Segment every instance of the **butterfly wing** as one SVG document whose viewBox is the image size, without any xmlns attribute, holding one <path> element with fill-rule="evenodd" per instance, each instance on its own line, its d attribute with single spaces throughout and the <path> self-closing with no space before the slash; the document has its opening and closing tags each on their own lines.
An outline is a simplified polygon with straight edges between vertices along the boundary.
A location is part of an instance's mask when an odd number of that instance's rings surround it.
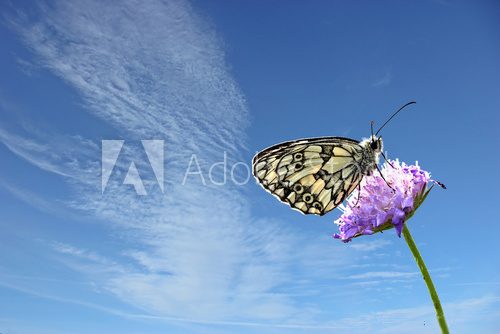
<svg viewBox="0 0 500 334">
<path fill-rule="evenodd" d="M 336 207 L 357 187 L 363 176 L 358 166 L 363 157 L 363 147 L 355 140 L 339 137 L 323 137 L 297 140 L 286 142 L 270 147 L 257 154 L 253 160 L 253 174 L 264 188 L 283 202 L 305 214 L 323 215 Z"/>
</svg>

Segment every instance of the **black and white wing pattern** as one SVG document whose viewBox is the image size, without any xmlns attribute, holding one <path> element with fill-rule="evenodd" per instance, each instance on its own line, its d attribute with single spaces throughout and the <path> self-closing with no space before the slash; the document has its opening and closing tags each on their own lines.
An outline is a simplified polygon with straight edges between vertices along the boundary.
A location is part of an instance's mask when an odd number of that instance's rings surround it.
<svg viewBox="0 0 500 334">
<path fill-rule="evenodd" d="M 340 137 L 322 137 L 316 138 L 304 139 L 286 142 L 270 147 L 257 154 L 253 159 L 253 174 L 264 188 L 283 202 L 305 214 L 323 215 L 338 206 L 357 186 L 364 175 L 358 166 L 364 157 L 363 148 L 358 141 Z"/>
</svg>

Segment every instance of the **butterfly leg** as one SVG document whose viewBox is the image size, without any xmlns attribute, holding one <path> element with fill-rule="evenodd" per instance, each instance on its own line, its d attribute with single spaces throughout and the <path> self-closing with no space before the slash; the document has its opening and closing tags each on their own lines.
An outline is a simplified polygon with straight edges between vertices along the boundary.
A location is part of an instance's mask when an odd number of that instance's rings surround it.
<svg viewBox="0 0 500 334">
<path fill-rule="evenodd" d="M 379 173 L 382 178 L 388 186 L 390 188 L 391 188 L 394 193 L 396 192 L 394 188 L 389 184 L 383 175 L 378 166 L 379 165 L 375 165 L 377 170 L 378 170 Z"/>
<path fill-rule="evenodd" d="M 392 164 L 386 157 L 384 153 L 385 152 L 381 152 L 381 154 L 386 162 L 394 169 L 396 168 L 392 165 Z"/>
<path fill-rule="evenodd" d="M 357 186 L 358 195 L 357 200 L 353 207 L 356 207 L 359 203 L 360 196 L 361 190 L 361 182 L 359 182 Z"/>
</svg>

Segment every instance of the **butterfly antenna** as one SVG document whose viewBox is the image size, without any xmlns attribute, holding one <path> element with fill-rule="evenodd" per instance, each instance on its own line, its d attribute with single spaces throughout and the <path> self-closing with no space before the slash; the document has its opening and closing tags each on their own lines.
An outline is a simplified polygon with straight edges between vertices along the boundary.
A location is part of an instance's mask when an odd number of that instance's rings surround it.
<svg viewBox="0 0 500 334">
<path fill-rule="evenodd" d="M 414 101 L 412 101 L 407 103 L 401 107 L 394 113 L 392 115 L 377 131 L 375 134 L 376 137 L 378 134 L 389 122 L 393 118 L 402 110 L 406 107 L 412 104 L 413 104 L 417 103 Z"/>
<path fill-rule="evenodd" d="M 439 184 L 437 185 L 444 189 L 447 189 L 447 187 L 441 182 L 434 180 L 432 180 L 434 183 Z"/>
<path fill-rule="evenodd" d="M 374 121 L 373 120 L 370 122 L 371 126 L 371 133 L 372 141 L 374 136 L 374 131 L 373 129 L 374 125 Z"/>
</svg>

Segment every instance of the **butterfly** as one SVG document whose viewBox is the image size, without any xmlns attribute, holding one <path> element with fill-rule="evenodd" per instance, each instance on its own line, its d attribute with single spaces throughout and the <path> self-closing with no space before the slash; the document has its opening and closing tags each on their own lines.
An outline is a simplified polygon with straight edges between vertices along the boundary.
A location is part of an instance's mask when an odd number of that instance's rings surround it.
<svg viewBox="0 0 500 334">
<path fill-rule="evenodd" d="M 260 184 L 269 192 L 294 209 L 304 214 L 324 215 L 337 207 L 359 186 L 363 177 L 370 174 L 378 168 L 379 156 L 383 154 L 383 139 L 377 135 L 391 119 L 405 107 L 416 102 L 410 102 L 398 109 L 373 135 L 373 121 L 372 125 L 372 134 L 370 138 L 359 141 L 342 137 L 324 137 L 300 139 L 281 143 L 265 149 L 254 156 L 252 163 L 253 174 Z"/>
</svg>

